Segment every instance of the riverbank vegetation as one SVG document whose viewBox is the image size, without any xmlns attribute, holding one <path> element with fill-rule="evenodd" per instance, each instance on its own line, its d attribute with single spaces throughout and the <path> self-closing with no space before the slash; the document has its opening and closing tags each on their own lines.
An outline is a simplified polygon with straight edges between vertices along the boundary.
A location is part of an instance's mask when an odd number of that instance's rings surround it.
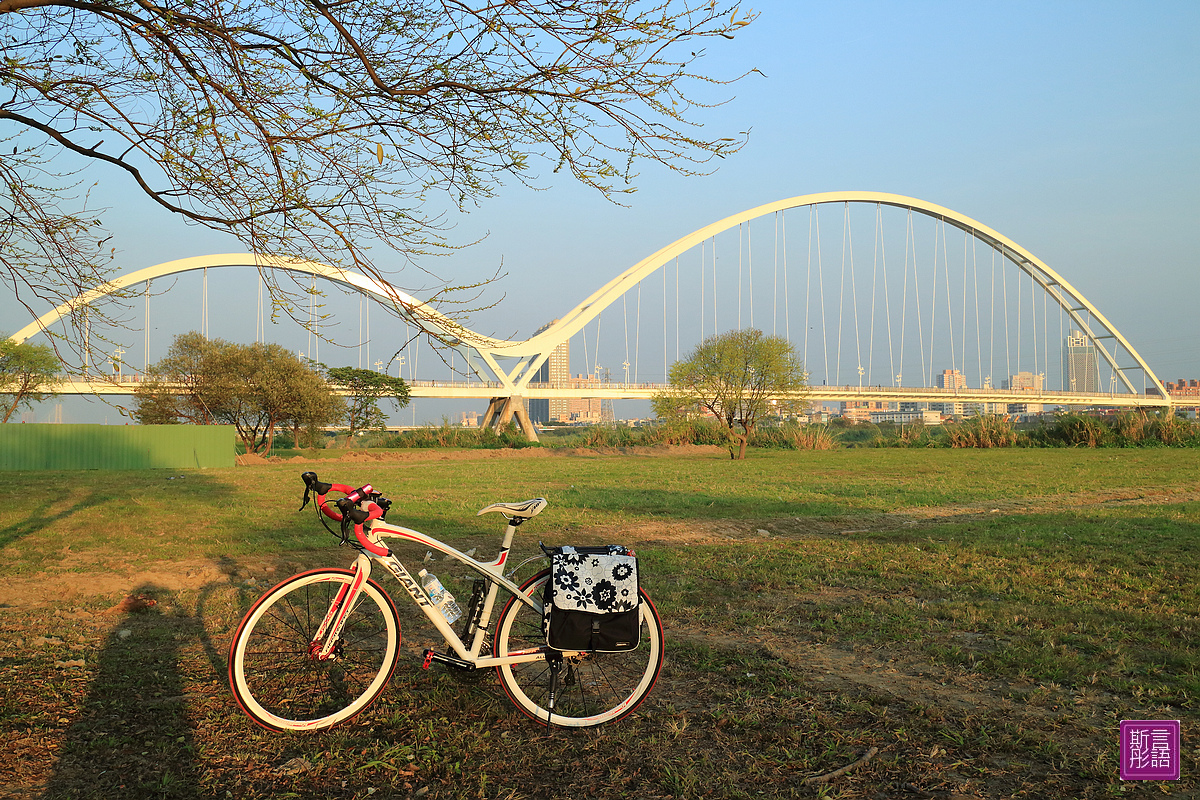
<svg viewBox="0 0 1200 800">
<path fill-rule="evenodd" d="M 863 447 L 908 448 L 1084 447 L 1091 448 L 1168 447 L 1200 447 L 1200 423 L 1180 416 L 1137 410 L 1124 410 L 1108 417 L 1066 412 L 1033 424 L 1017 425 L 1003 416 L 977 415 L 931 427 L 922 424 L 854 423 L 837 417 L 827 424 L 799 424 L 788 422 L 759 425 L 747 442 L 751 448 L 786 450 L 822 450 Z M 395 433 L 369 433 L 354 437 L 342 435 L 327 438 L 326 449 L 397 449 L 450 448 L 485 449 L 540 447 L 555 448 L 615 448 L 702 445 L 738 448 L 726 427 L 713 420 L 673 420 L 634 427 L 622 424 L 550 427 L 543 430 L 537 443 L 529 442 L 515 426 L 501 432 L 455 425 L 444 419 L 442 423 Z M 275 455 L 289 455 L 289 441 L 283 436 Z"/>
</svg>

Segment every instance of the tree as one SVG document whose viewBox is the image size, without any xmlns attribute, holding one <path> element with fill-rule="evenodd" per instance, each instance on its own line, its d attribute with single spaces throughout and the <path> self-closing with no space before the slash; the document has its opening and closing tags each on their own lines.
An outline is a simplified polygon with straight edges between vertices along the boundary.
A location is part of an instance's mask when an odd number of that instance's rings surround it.
<svg viewBox="0 0 1200 800">
<path fill-rule="evenodd" d="M 30 407 L 35 403 L 45 399 L 58 379 L 58 375 L 61 365 L 53 350 L 48 346 L 24 343 L 18 344 L 6 337 L 0 336 L 0 394 L 7 398 L 0 406 L 4 416 L 0 423 L 6 423 L 21 406 Z"/>
<path fill-rule="evenodd" d="M 685 359 L 675 363 L 669 371 L 669 390 L 653 398 L 653 408 L 660 417 L 667 417 L 706 412 L 721 420 L 739 445 L 736 456 L 731 448 L 731 457 L 744 460 L 747 442 L 760 419 L 770 414 L 786 414 L 799 409 L 806 394 L 807 384 L 803 366 L 790 343 L 782 337 L 765 335 L 755 328 L 718 334 L 706 339 Z"/>
<path fill-rule="evenodd" d="M 198 331 L 177 335 L 164 359 L 148 368 L 148 379 L 142 382 L 135 391 L 136 408 L 133 415 L 140 424 L 172 424 L 182 422 L 193 424 L 211 424 L 215 422 L 213 408 L 220 405 L 219 387 L 224 385 L 224 376 L 215 368 L 216 351 L 225 344 L 220 340 L 210 341 Z"/>
<path fill-rule="evenodd" d="M 270 450 L 277 425 L 331 425 L 345 414 L 345 405 L 332 391 L 321 375 L 280 345 L 258 343 L 246 346 L 217 339 L 211 341 L 194 332 L 178 336 L 164 359 L 150 369 L 154 379 L 140 386 L 135 396 L 137 408 L 133 415 L 144 424 L 183 420 L 192 424 L 233 424 L 248 453 Z"/>
<path fill-rule="evenodd" d="M 688 0 L 514 0 L 503 3 L 421 0 L 398 4 L 381 0 L 211 0 L 199 4 L 186 0 L 0 0 L 5 56 L 1 61 L 0 144 L 14 148 L 1 162 L 0 280 L 28 309 L 33 298 L 58 304 L 103 281 L 111 258 L 101 214 L 80 187 L 114 175 L 161 207 L 195 224 L 235 235 L 252 252 L 353 266 L 383 280 L 367 248 L 381 243 L 399 253 L 401 263 L 450 248 L 436 195 L 462 211 L 490 196 L 505 178 L 537 186 L 541 168 L 561 171 L 608 196 L 633 191 L 638 163 L 653 162 L 690 173 L 742 146 L 745 138 L 701 137 L 695 111 L 717 102 L 702 92 L 717 81 L 697 69 L 707 40 L 727 38 L 754 18 L 733 8 Z M 291 313 L 296 296 L 267 274 L 277 308 Z"/>
<path fill-rule="evenodd" d="M 301 447 L 301 429 L 306 433 L 309 447 L 316 447 L 321 439 L 321 427 L 341 424 L 347 413 L 347 405 L 344 398 L 335 393 L 332 387 L 323 378 L 320 384 L 305 382 L 296 386 L 297 391 L 291 404 L 288 422 L 292 429 L 294 447 Z M 320 366 L 307 359 L 305 363 L 310 370 L 319 375 Z"/>
<path fill-rule="evenodd" d="M 391 400 L 396 411 L 408 406 L 410 394 L 408 384 L 400 378 L 393 378 L 384 373 L 345 366 L 325 369 L 326 380 L 348 391 L 346 420 L 352 437 L 360 430 L 385 428 L 387 416 L 379 407 L 379 401 L 386 398 Z"/>
</svg>

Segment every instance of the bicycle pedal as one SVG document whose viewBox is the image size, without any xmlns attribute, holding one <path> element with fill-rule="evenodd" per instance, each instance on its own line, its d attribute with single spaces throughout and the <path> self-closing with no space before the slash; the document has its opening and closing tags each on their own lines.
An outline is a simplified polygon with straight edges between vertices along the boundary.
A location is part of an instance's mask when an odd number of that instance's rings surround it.
<svg viewBox="0 0 1200 800">
<path fill-rule="evenodd" d="M 424 652 L 424 658 L 422 668 L 426 670 L 430 669 L 432 662 L 433 662 L 434 652 L 432 649 L 426 649 Z"/>
</svg>

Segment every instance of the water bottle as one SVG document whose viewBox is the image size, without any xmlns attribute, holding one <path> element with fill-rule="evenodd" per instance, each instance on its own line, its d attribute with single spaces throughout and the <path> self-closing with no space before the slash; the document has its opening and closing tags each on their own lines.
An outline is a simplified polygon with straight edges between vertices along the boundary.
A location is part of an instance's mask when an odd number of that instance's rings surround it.
<svg viewBox="0 0 1200 800">
<path fill-rule="evenodd" d="M 418 574 L 421 580 L 421 584 L 431 601 L 452 626 L 461 616 L 461 611 L 452 594 L 446 590 L 437 577 L 423 568 Z"/>
</svg>

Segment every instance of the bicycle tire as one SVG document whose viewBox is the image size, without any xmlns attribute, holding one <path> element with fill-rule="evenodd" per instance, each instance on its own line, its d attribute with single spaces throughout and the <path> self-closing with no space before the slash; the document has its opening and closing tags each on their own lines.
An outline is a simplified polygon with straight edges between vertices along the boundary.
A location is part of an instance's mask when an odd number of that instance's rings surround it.
<svg viewBox="0 0 1200 800">
<path fill-rule="evenodd" d="M 310 657 L 310 646 L 321 623 L 342 588 L 355 579 L 355 572 L 343 569 L 321 569 L 289 577 L 262 596 L 247 613 L 234 636 L 229 653 L 229 683 L 240 706 L 255 722 L 272 731 L 322 730 L 347 721 L 363 711 L 382 692 L 397 665 L 400 640 L 400 620 L 394 604 L 383 588 L 372 580 L 365 582 L 343 626 L 339 650 L 333 658 L 323 661 Z"/>
<path fill-rule="evenodd" d="M 554 712 L 547 708 L 550 686 L 551 669 L 548 660 L 497 666 L 497 673 L 507 696 L 521 712 L 545 726 L 589 727 L 620 720 L 635 711 L 649 695 L 661 671 L 664 653 L 662 624 L 656 608 L 644 590 L 639 590 L 641 614 L 641 644 L 634 650 L 618 653 L 591 652 L 566 655 L 563 660 Z M 549 654 L 557 653 L 547 647 L 542 628 L 542 615 L 514 596 L 509 598 L 498 619 L 493 653 L 497 656 L 540 647 Z M 521 586 L 522 594 L 539 598 L 550 571 L 546 569 L 533 576 Z"/>
</svg>

